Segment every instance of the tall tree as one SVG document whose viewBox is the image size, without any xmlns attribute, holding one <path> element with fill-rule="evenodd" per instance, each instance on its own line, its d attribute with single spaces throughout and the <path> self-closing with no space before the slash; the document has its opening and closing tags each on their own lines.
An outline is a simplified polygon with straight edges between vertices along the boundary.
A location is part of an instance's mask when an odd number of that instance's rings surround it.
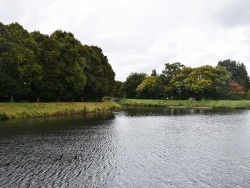
<svg viewBox="0 0 250 188">
<path fill-rule="evenodd" d="M 75 38 L 73 34 L 69 32 L 64 32 L 60 30 L 56 30 L 51 36 L 51 39 L 53 39 L 58 42 L 59 46 L 58 51 L 59 49 L 59 54 L 56 60 L 59 64 L 60 68 L 58 74 L 58 79 L 60 83 L 61 88 L 57 91 L 57 99 L 58 101 L 59 97 L 70 98 L 76 97 L 81 90 L 82 92 L 82 90 L 86 83 L 86 77 L 84 74 L 83 70 L 85 66 L 85 60 L 80 54 L 80 53 L 82 49 L 82 44 L 76 39 Z"/>
<path fill-rule="evenodd" d="M 186 67 L 184 66 L 178 74 L 170 80 L 170 84 L 173 89 L 174 89 L 175 93 L 178 93 L 178 98 L 181 99 L 188 99 L 186 98 L 190 97 L 189 92 L 186 86 L 186 84 L 184 80 L 188 78 L 190 73 L 192 72 L 192 68 L 190 67 Z"/>
<path fill-rule="evenodd" d="M 127 80 L 123 83 L 122 88 L 122 92 L 124 97 L 127 98 L 137 98 L 137 92 L 136 90 L 137 88 L 146 77 L 148 75 L 144 73 L 132 73 L 125 79 Z"/>
<path fill-rule="evenodd" d="M 164 88 L 167 98 L 172 98 L 172 97 L 176 98 L 178 96 L 178 92 L 177 94 L 174 89 L 171 85 L 170 82 L 174 77 L 178 75 L 184 65 L 178 62 L 174 63 L 167 63 L 165 64 L 165 68 L 160 76 L 161 79 L 164 84 Z"/>
<path fill-rule="evenodd" d="M 232 73 L 232 81 L 234 81 L 238 83 L 239 84 L 244 87 L 245 91 L 248 91 L 250 88 L 250 83 L 249 78 L 245 65 L 243 63 L 237 62 L 233 60 L 227 59 L 228 60 L 219 61 L 217 65 L 225 67 L 228 71 Z"/>
<path fill-rule="evenodd" d="M 0 79 L 1 87 L 4 92 L 10 96 L 10 101 L 13 101 L 13 96 L 16 95 L 20 96 L 24 95 L 28 95 L 31 91 L 30 85 L 40 79 L 42 74 L 41 68 L 37 61 L 36 57 L 36 53 L 38 50 L 36 42 L 34 41 L 29 32 L 22 27 L 22 26 L 17 23 L 13 23 L 6 26 L 5 27 L 2 23 L 1 26 L 0 40 L 3 41 L 3 47 L 1 47 L 1 61 L 0 59 L 1 69 Z"/>
<path fill-rule="evenodd" d="M 83 48 L 82 52 L 82 56 L 85 57 L 86 61 L 86 67 L 84 68 L 84 72 L 87 78 L 86 82 L 86 86 L 84 88 L 82 92 L 82 97 L 86 100 L 101 100 L 103 96 L 107 95 L 110 96 L 113 90 L 113 89 L 115 82 L 115 74 L 110 64 L 109 63 L 107 58 L 103 53 L 101 48 L 94 46 L 90 46 L 84 45 Z"/>
<path fill-rule="evenodd" d="M 115 98 L 121 98 L 122 97 L 121 90 L 121 89 L 123 82 L 119 81 L 115 81 L 115 83 L 113 91 L 111 96 Z"/>
<path fill-rule="evenodd" d="M 38 45 L 39 50 L 38 53 L 38 61 L 41 65 L 43 73 L 43 76 L 41 81 L 36 83 L 32 85 L 32 93 L 36 98 L 37 96 L 37 102 L 41 101 L 40 100 L 40 97 L 49 98 L 56 98 L 63 89 L 63 84 L 59 79 L 61 72 L 62 67 L 60 66 L 62 65 L 59 60 L 60 53 L 60 43 L 56 40 L 52 38 L 47 35 L 42 34 L 38 31 L 36 31 L 31 33 L 32 36 Z"/>
<path fill-rule="evenodd" d="M 229 72 L 224 68 L 220 66 L 219 66 L 215 68 L 211 66 L 207 65 L 206 65 L 194 69 L 184 81 L 184 82 L 186 86 L 190 91 L 195 93 L 197 99 L 201 99 L 203 97 L 206 99 L 211 98 L 215 98 L 216 93 L 221 92 L 223 92 L 224 89 L 228 87 L 230 79 L 231 79 L 231 73 Z"/>
<path fill-rule="evenodd" d="M 138 86 L 136 90 L 138 93 L 141 99 L 142 98 L 149 98 L 154 99 L 154 91 L 152 89 L 155 84 L 157 80 L 157 77 L 155 76 L 149 76 L 145 78 Z"/>
</svg>

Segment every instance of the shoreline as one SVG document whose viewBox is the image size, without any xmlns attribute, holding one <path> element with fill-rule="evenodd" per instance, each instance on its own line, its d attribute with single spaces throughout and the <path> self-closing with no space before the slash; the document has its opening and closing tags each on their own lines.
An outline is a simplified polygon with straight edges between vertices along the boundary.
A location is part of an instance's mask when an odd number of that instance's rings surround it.
<svg viewBox="0 0 250 188">
<path fill-rule="evenodd" d="M 187 108 L 200 109 L 214 109 L 212 107 L 208 107 L 204 106 L 195 107 L 181 106 L 166 106 L 166 108 Z"/>
<path fill-rule="evenodd" d="M 121 99 L 115 102 L 114 101 L 90 102 L 68 102 L 40 103 L 32 103 L 28 102 L 24 103 L 0 103 L 0 120 L 17 119 L 31 118 L 38 117 L 63 116 L 67 116 L 81 114 L 102 112 L 115 110 L 120 109 L 124 106 L 145 107 L 154 107 L 177 108 L 182 108 L 205 109 L 250 109 L 250 100 L 240 100 L 236 101 L 224 100 L 195 101 L 183 100 L 162 100 L 128 99 Z"/>
<path fill-rule="evenodd" d="M 152 107 L 157 107 L 178 108 L 193 108 L 212 109 L 250 109 L 250 100 L 209 100 L 205 101 L 185 100 L 160 100 L 140 99 L 120 99 L 117 103 L 123 106 Z"/>
<path fill-rule="evenodd" d="M 65 103 L 61 102 L 49 103 L 28 103 L 30 102 L 24 103 L 0 103 L 0 121 L 2 120 L 15 119 L 20 119 L 38 117 L 62 116 L 66 116 L 79 114 L 94 113 L 101 112 L 110 111 L 121 108 L 121 106 L 113 101 L 103 101 L 101 102 L 69 102 Z"/>
</svg>

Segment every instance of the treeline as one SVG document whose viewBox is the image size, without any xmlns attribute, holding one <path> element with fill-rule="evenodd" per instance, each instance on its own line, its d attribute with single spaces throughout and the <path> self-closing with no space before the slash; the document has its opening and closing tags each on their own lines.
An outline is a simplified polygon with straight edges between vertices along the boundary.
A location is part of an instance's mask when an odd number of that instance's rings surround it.
<svg viewBox="0 0 250 188">
<path fill-rule="evenodd" d="M 144 73 L 132 73 L 129 75 L 124 83 L 116 82 L 116 93 L 119 97 L 130 98 L 153 99 L 196 99 L 194 100 L 209 99 L 250 99 L 250 95 L 248 93 L 249 87 L 250 89 L 249 77 L 244 64 L 229 59 L 227 60 L 219 61 L 216 67 L 207 65 L 195 68 L 188 67 L 178 62 L 171 64 L 166 62 L 165 67 L 161 74 L 157 74 L 155 70 L 153 70 L 151 76 Z"/>
<path fill-rule="evenodd" d="M 110 95 L 113 90 L 114 84 L 115 74 L 107 58 L 103 53 L 100 47 L 84 45 L 74 37 L 72 33 L 59 30 L 55 31 L 49 36 L 36 31 L 30 33 L 26 30 L 18 23 L 14 23 L 7 25 L 0 23 L 0 98 L 6 98 L 10 101 L 26 100 L 33 101 L 47 100 L 54 101 L 65 100 L 88 101 L 100 101 L 104 95 Z"/>
</svg>

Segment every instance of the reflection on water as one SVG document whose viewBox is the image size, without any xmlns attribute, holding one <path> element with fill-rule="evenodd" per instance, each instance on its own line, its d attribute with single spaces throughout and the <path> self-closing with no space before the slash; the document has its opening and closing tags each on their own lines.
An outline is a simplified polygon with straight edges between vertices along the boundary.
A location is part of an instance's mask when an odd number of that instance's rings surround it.
<svg viewBox="0 0 250 188">
<path fill-rule="evenodd" d="M 0 187 L 250 187 L 250 112 L 246 110 L 177 109 L 165 108 L 128 108 L 120 112 L 101 114 L 89 114 L 85 116 L 61 117 L 0 122 Z"/>
</svg>

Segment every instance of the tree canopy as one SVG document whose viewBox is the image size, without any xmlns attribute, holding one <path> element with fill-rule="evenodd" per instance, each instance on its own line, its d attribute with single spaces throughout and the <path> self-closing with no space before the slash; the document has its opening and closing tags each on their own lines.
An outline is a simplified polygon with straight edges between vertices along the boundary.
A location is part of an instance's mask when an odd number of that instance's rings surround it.
<svg viewBox="0 0 250 188">
<path fill-rule="evenodd" d="M 40 97 L 46 100 L 73 100 L 90 100 L 94 101 L 101 100 L 104 95 L 111 95 L 115 82 L 115 74 L 105 55 L 100 47 L 94 46 L 83 45 L 80 41 L 75 38 L 73 33 L 58 30 L 54 32 L 49 36 L 36 31 L 30 33 L 26 30 L 18 23 L 14 23 L 7 25 L 0 23 L 0 97 L 4 97 L 8 96 L 11 102 L 15 99 L 26 99 L 40 101 Z"/>
<path fill-rule="evenodd" d="M 249 88 L 249 78 L 244 64 L 229 60 L 223 60 L 225 61 L 220 61 L 216 67 L 206 65 L 195 68 L 187 67 L 179 62 L 171 64 L 172 63 L 166 63 L 162 74 L 158 75 L 154 69 L 149 77 L 148 75 L 141 73 L 134 73 L 129 75 L 127 79 L 123 84 L 122 87 L 127 89 L 124 96 L 129 98 L 133 98 L 136 96 L 137 98 L 156 99 L 190 99 L 190 98 L 198 100 L 205 99 L 244 99 Z M 131 96 L 127 94 L 132 91 L 134 92 Z M 139 80 L 138 75 L 145 75 L 140 77 Z M 136 84 L 133 82 L 137 81 Z"/>
</svg>

